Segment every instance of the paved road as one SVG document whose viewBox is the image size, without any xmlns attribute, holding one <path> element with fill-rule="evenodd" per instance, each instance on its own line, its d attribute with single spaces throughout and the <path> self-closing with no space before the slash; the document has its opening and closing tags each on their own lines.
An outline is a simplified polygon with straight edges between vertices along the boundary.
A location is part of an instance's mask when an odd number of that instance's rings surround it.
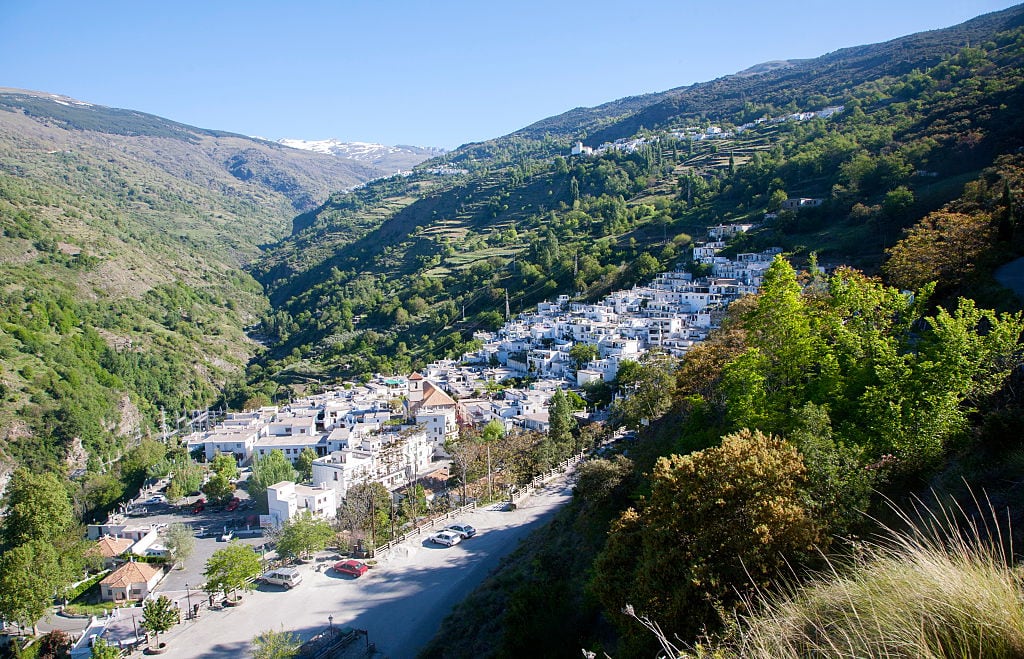
<svg viewBox="0 0 1024 659">
<path fill-rule="evenodd" d="M 571 498 L 571 487 L 561 478 L 519 503 L 517 510 L 507 513 L 483 509 L 467 514 L 464 519 L 480 530 L 477 536 L 451 548 L 435 547 L 418 538 L 405 543 L 359 579 L 337 575 L 331 570 L 317 573 L 313 564 L 302 565 L 304 582 L 290 591 L 266 585 L 248 594 L 240 607 L 203 612 L 198 620 L 184 623 L 165 635 L 169 646 L 164 659 L 239 657 L 247 655 L 251 638 L 267 629 L 291 631 L 305 641 L 328 626 L 328 617 L 333 615 L 333 624 L 368 630 L 370 639 L 384 655 L 397 659 L 414 656 L 434 636 L 446 614 L 482 581 L 517 544 Z"/>
</svg>

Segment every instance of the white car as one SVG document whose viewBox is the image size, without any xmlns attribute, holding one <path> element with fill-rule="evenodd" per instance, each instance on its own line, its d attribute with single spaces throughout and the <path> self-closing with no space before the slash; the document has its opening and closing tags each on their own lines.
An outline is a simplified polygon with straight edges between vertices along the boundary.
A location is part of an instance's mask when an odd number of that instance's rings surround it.
<svg viewBox="0 0 1024 659">
<path fill-rule="evenodd" d="M 285 588 L 290 589 L 298 585 L 302 581 L 302 577 L 297 568 L 291 567 L 283 567 L 265 573 L 259 578 L 264 582 L 268 584 L 284 586 Z"/>
<path fill-rule="evenodd" d="M 150 497 L 143 503 L 152 505 L 153 504 L 159 504 L 166 503 L 167 500 L 165 496 L 159 494 Z"/>
<path fill-rule="evenodd" d="M 457 532 L 449 530 L 443 530 L 428 537 L 428 541 L 437 544 L 448 546 L 452 546 L 461 542 L 462 536 Z"/>
<path fill-rule="evenodd" d="M 452 531 L 458 533 L 462 539 L 467 539 L 473 537 L 477 532 L 473 526 L 463 523 L 455 523 L 447 526 L 445 530 Z"/>
</svg>

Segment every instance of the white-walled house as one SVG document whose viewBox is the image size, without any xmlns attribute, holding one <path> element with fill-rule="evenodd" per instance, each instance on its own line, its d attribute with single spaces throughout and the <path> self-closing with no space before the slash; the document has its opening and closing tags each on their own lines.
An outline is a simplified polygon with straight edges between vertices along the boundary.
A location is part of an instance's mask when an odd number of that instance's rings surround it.
<svg viewBox="0 0 1024 659">
<path fill-rule="evenodd" d="M 253 452 L 257 459 L 263 459 L 274 450 L 280 450 L 288 460 L 294 464 L 301 453 L 307 448 L 311 449 L 319 455 L 325 451 L 317 449 L 326 444 L 325 437 L 321 432 L 312 434 L 268 436 L 260 438 L 253 447 Z"/>
<path fill-rule="evenodd" d="M 325 456 L 317 459 L 312 464 L 312 482 L 319 487 L 325 487 L 333 489 L 339 498 L 344 498 L 351 487 L 356 484 L 366 482 L 372 477 L 373 469 L 373 455 L 368 452 L 351 449 L 333 451 Z"/>
<path fill-rule="evenodd" d="M 147 597 L 163 576 L 163 571 L 159 568 L 149 564 L 132 561 L 123 565 L 112 573 L 100 581 L 100 593 L 102 601 L 112 601 L 117 602 L 130 600 L 141 601 Z"/>
<path fill-rule="evenodd" d="M 427 439 L 433 448 L 434 455 L 447 456 L 444 445 L 449 438 L 457 438 L 458 432 L 456 402 L 437 386 L 414 373 L 408 380 L 409 386 L 408 399 L 410 403 L 410 409 L 415 415 L 416 424 L 424 426 Z"/>
<path fill-rule="evenodd" d="M 289 481 L 283 481 L 268 487 L 267 491 L 269 515 L 273 526 L 279 527 L 299 513 L 307 510 L 316 518 L 328 519 L 335 517 L 338 505 L 336 491 L 328 487 L 312 487 L 299 484 Z"/>
</svg>

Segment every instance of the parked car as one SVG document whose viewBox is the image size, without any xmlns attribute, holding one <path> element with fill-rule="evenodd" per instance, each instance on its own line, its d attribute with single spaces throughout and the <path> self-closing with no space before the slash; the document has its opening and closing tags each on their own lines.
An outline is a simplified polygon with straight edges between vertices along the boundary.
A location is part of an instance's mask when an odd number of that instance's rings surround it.
<svg viewBox="0 0 1024 659">
<path fill-rule="evenodd" d="M 205 499 L 201 498 L 193 504 L 191 512 L 194 514 L 197 514 L 205 510 Z"/>
<path fill-rule="evenodd" d="M 267 572 L 262 575 L 260 580 L 268 584 L 283 586 L 290 589 L 302 582 L 302 576 L 298 569 L 293 567 L 282 567 Z"/>
<path fill-rule="evenodd" d="M 218 540 L 220 541 L 227 542 L 231 541 L 234 537 L 234 532 L 230 530 L 226 530 L 225 532 L 221 534 Z"/>
<path fill-rule="evenodd" d="M 143 502 L 145 504 L 159 504 L 166 503 L 167 499 L 164 495 L 158 495 L 160 494 L 152 496 Z"/>
<path fill-rule="evenodd" d="M 447 530 L 442 530 L 428 537 L 428 541 L 436 544 L 445 545 L 450 547 L 461 542 L 462 537 L 458 532 Z"/>
<path fill-rule="evenodd" d="M 361 561 L 353 559 L 348 559 L 346 560 L 338 561 L 333 566 L 334 570 L 338 572 L 350 575 L 357 578 L 369 570 L 369 566 Z"/>
<path fill-rule="evenodd" d="M 447 526 L 444 530 L 449 530 L 458 533 L 461 537 L 461 539 L 467 539 L 476 535 L 476 529 L 471 525 L 463 523 L 456 523 Z"/>
<path fill-rule="evenodd" d="M 235 511 L 239 506 L 241 502 L 238 497 L 233 497 L 228 503 L 226 507 L 226 511 L 231 512 Z"/>
</svg>

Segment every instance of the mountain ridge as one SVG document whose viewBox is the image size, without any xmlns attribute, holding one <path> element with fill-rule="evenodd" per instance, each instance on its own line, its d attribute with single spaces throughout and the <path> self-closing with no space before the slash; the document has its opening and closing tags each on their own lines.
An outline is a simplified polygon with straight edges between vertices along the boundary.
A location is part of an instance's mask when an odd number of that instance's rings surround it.
<svg viewBox="0 0 1024 659">
<path fill-rule="evenodd" d="M 311 140 L 288 138 L 282 138 L 274 141 L 289 147 L 332 155 L 351 160 L 370 163 L 381 168 L 407 170 L 429 159 L 442 155 L 449 150 L 441 148 L 404 145 L 386 145 L 378 143 L 356 141 L 348 142 L 332 138 L 317 140 Z"/>
<path fill-rule="evenodd" d="M 302 316 L 281 347 L 363 368 L 388 367 L 383 353 L 404 344 L 406 361 L 440 356 L 429 344 L 455 349 L 500 311 L 507 288 L 514 309 L 538 301 L 543 294 L 586 291 L 588 295 L 631 282 L 638 271 L 631 264 L 646 251 L 664 268 L 678 262 L 687 240 L 717 221 L 758 222 L 769 207 L 769 193 L 821 198 L 831 206 L 788 227 L 770 227 L 778 242 L 750 246 L 753 251 L 773 244 L 800 247 L 789 235 L 809 230 L 823 257 L 877 271 L 885 249 L 912 220 L 959 195 L 956 187 L 1018 141 L 1011 127 L 1020 87 L 1012 84 L 1016 50 L 1011 36 L 1024 19 L 1020 6 L 954 26 L 877 44 L 845 49 L 752 76 L 734 76 L 661 93 L 619 99 L 594 108 L 578 108 L 494 140 L 465 145 L 439 158 L 454 167 L 419 168 L 409 178 L 378 181 L 350 194 L 334 195 L 324 206 L 303 216 L 292 236 L 264 254 L 251 271 L 265 286 L 279 320 Z M 648 138 L 591 157 L 570 155 L 570 144 L 585 132 L 590 145 L 615 138 Z M 902 186 L 912 193 L 913 209 L 880 215 L 885 195 Z M 832 119 L 785 121 L 789 115 L 845 104 L 846 110 Z M 975 72 L 1003 77 L 984 93 L 958 87 Z M 1008 45 L 977 51 L 960 47 L 966 35 L 986 43 L 1002 33 Z M 370 329 L 377 344 L 366 360 L 347 359 L 349 352 L 367 350 L 355 337 Z M 732 180 L 747 166 L 780 174 L 747 183 Z M 699 141 L 685 137 L 688 129 L 702 128 L 721 121 L 716 138 Z M 948 179 L 912 179 L 914 171 L 941 168 Z M 881 167 L 862 182 L 852 159 Z M 864 236 L 864 216 L 886 226 L 886 231 Z M 829 212 L 843 228 L 830 236 L 825 227 Z M 891 105 L 905 104 L 904 116 L 889 116 Z M 811 164 L 799 165 L 803 148 L 814 154 Z M 442 312 L 448 301 L 463 313 Z M 359 330 L 345 318 L 360 317 Z M 870 112 L 869 128 L 858 126 Z M 757 126 L 740 135 L 739 126 Z M 961 89 L 947 98 L 945 88 Z M 598 263 L 583 259 L 598 253 Z"/>
</svg>

